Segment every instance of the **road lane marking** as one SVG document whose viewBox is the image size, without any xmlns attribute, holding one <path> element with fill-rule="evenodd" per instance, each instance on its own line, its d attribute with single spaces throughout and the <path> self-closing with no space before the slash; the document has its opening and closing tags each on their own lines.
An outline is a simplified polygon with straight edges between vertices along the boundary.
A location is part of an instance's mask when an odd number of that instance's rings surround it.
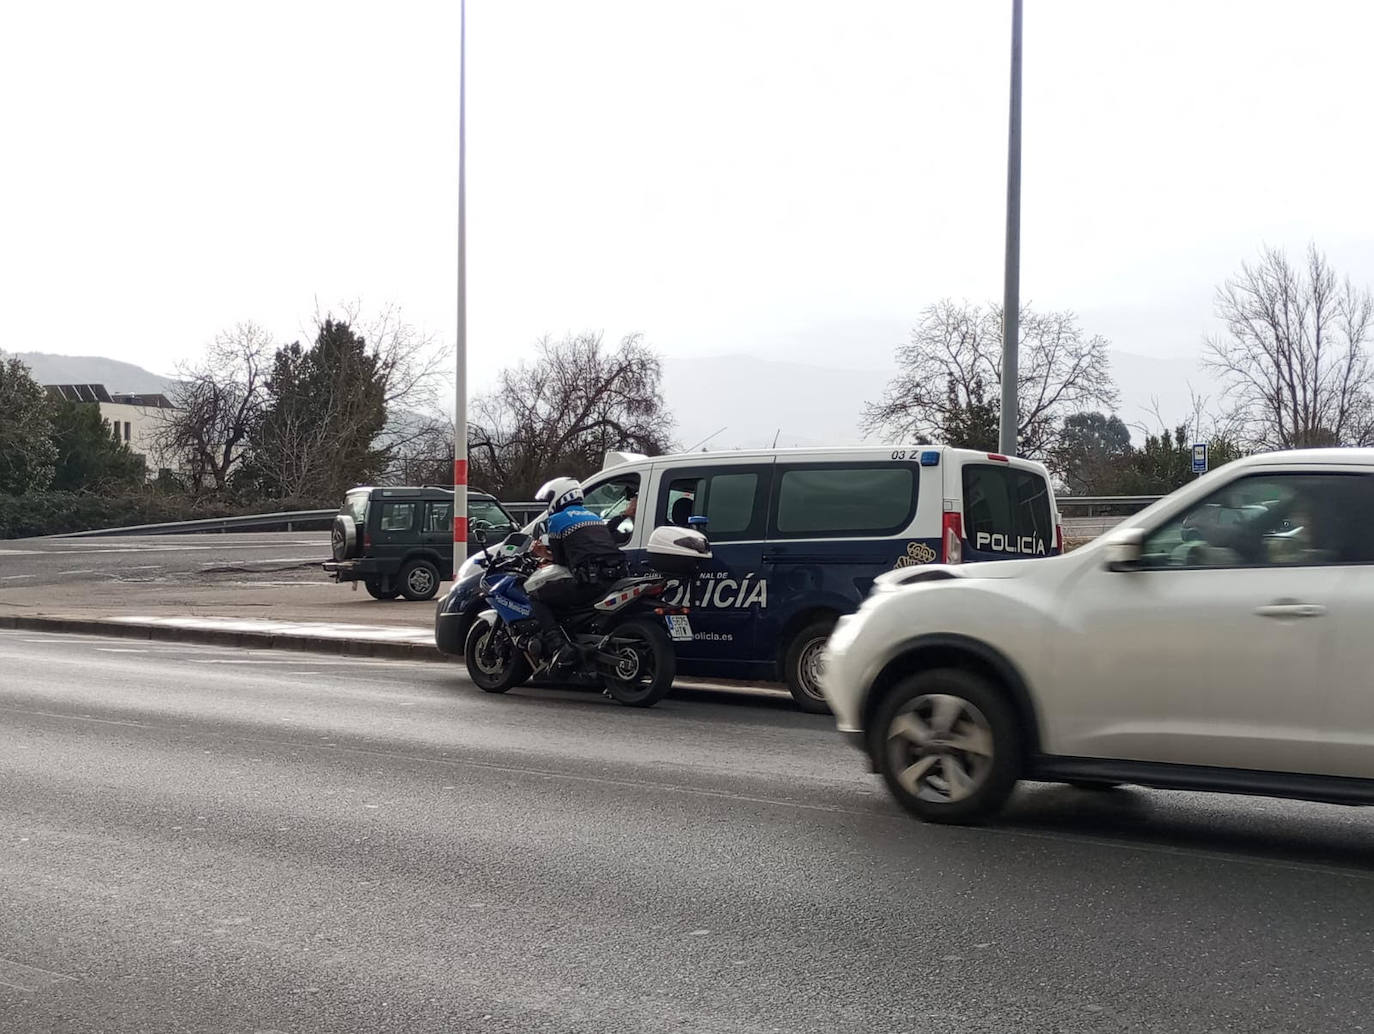
<svg viewBox="0 0 1374 1034">
<path fill-rule="evenodd" d="M 31 993 L 66 982 L 74 982 L 76 977 L 20 963 L 0 957 L 0 985 Z"/>
<path fill-rule="evenodd" d="M 618 778 L 456 758 L 412 754 L 399 751 L 268 737 L 220 734 L 152 723 L 127 722 L 0 705 L 0 711 L 162 731 L 175 731 L 183 737 L 187 732 L 217 740 L 253 743 L 336 756 L 343 754 L 453 768 L 466 768 L 583 784 L 612 786 L 633 790 L 656 790 L 698 797 L 881 820 L 909 828 L 913 820 L 889 807 L 857 808 L 809 803 L 792 799 L 769 797 L 633 778 Z M 1227 852 L 1157 844 L 1137 843 L 1088 835 L 1019 830 L 1006 827 L 966 827 L 946 830 L 949 834 L 970 837 L 1007 837 L 1049 841 L 1073 847 L 1087 845 L 1136 853 L 1209 862 L 1233 863 L 1254 868 L 1331 875 L 1374 883 L 1374 872 L 1342 868 L 1315 863 L 1251 857 Z"/>
<path fill-rule="evenodd" d="M 132 654 L 145 654 L 151 651 L 145 649 L 121 647 L 95 647 L 97 652 Z"/>
</svg>

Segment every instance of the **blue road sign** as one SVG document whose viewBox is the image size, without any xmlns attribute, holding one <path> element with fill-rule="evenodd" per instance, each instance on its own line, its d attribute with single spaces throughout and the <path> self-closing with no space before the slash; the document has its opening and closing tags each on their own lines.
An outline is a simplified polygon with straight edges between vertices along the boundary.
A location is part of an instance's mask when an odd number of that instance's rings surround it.
<svg viewBox="0 0 1374 1034">
<path fill-rule="evenodd" d="M 1205 473 L 1208 469 L 1208 447 L 1206 443 L 1197 443 L 1192 446 L 1192 471 L 1198 474 Z"/>
</svg>

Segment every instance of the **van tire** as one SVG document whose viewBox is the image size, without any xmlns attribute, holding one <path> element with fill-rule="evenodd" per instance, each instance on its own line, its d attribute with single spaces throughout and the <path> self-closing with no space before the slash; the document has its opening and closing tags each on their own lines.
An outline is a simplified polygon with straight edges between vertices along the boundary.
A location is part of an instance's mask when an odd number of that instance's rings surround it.
<svg viewBox="0 0 1374 1034">
<path fill-rule="evenodd" d="M 821 692 L 819 682 L 819 655 L 835 626 L 838 619 L 834 616 L 828 616 L 808 623 L 793 636 L 784 655 L 783 674 L 787 688 L 800 708 L 809 713 L 822 714 L 829 713 L 830 709 Z"/>
<path fill-rule="evenodd" d="M 431 562 L 422 559 L 410 560 L 403 566 L 399 575 L 400 592 L 407 600 L 419 602 L 433 599 L 437 593 L 440 583 L 439 569 Z"/>
</svg>

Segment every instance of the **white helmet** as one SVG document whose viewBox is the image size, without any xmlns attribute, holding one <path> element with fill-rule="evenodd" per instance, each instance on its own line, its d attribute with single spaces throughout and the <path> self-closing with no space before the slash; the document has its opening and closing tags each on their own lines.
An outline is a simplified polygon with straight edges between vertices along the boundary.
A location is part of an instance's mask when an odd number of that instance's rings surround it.
<svg viewBox="0 0 1374 1034">
<path fill-rule="evenodd" d="M 550 513 L 556 513 L 575 503 L 580 503 L 584 497 L 580 483 L 573 478 L 565 477 L 557 477 L 544 484 L 535 495 L 535 501 L 546 503 Z"/>
</svg>

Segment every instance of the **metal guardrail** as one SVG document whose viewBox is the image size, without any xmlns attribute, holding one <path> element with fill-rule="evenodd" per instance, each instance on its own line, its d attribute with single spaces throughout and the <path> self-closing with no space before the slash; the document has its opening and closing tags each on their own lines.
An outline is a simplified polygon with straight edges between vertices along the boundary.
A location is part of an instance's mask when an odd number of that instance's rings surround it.
<svg viewBox="0 0 1374 1034">
<path fill-rule="evenodd" d="M 1083 516 L 1092 516 L 1096 510 L 1111 510 L 1124 511 L 1128 513 L 1137 511 L 1159 500 L 1163 496 L 1153 495 L 1121 496 L 1088 496 L 1056 495 L 1056 503 L 1061 513 L 1071 510 L 1084 511 Z"/>
<path fill-rule="evenodd" d="M 314 530 L 297 526 L 306 525 L 327 525 L 337 513 L 337 509 L 323 509 L 213 518 L 73 532 L 59 537 L 92 537 L 205 533 L 253 530 Z M 1080 516 L 1095 517 L 1094 510 L 1138 510 L 1158 500 L 1161 496 L 1078 496 L 1062 495 L 1055 498 L 1060 511 L 1087 511 Z M 502 503 L 521 526 L 545 510 L 544 504 L 531 501 Z"/>
<path fill-rule="evenodd" d="M 305 525 L 327 525 L 337 513 L 337 509 L 294 511 L 268 514 L 246 515 L 92 530 L 70 533 L 59 537 L 93 537 L 206 533 L 236 531 L 252 531 L 278 529 L 287 531 L 315 529 L 301 527 Z"/>
</svg>

